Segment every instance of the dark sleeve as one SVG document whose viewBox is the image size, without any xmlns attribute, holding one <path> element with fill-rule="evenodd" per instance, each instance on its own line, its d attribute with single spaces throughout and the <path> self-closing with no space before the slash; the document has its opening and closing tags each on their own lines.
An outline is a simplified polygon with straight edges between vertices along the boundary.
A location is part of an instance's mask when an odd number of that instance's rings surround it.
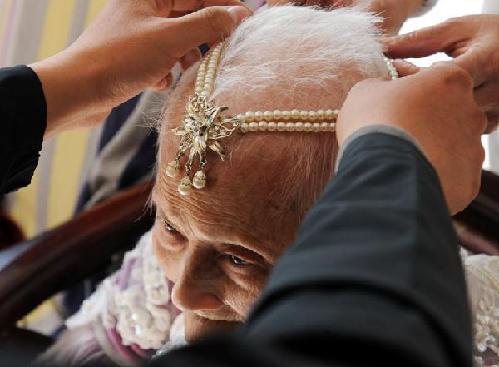
<svg viewBox="0 0 499 367">
<path fill-rule="evenodd" d="M 32 69 L 26 66 L 16 66 L 18 67 L 4 68 L 0 69 L 0 117 L 1 121 L 0 138 L 0 195 L 19 188 L 28 185 L 38 162 L 39 155 L 42 145 L 43 135 L 46 128 L 46 118 L 47 112 L 46 103 L 41 83 L 36 74 Z"/>
<path fill-rule="evenodd" d="M 282 258 L 274 270 L 268 285 L 245 327 L 237 337 L 212 340 L 173 353 L 157 364 L 161 365 L 246 366 L 395 366 L 456 367 L 471 366 L 471 324 L 464 279 L 457 247 L 457 239 L 451 223 L 436 174 L 421 152 L 411 143 L 401 138 L 380 133 L 372 133 L 353 140 L 344 153 L 336 176 L 303 222 L 298 239 Z"/>
</svg>

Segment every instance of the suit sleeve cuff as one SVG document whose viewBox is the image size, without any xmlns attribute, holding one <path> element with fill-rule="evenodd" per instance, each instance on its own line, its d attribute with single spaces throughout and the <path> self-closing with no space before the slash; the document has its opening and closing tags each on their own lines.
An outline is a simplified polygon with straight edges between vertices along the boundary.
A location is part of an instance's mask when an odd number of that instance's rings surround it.
<svg viewBox="0 0 499 367">
<path fill-rule="evenodd" d="M 360 129 L 348 137 L 338 152 L 338 156 L 336 161 L 335 172 L 337 172 L 342 158 L 343 158 L 345 152 L 351 143 L 362 136 L 374 133 L 380 133 L 397 137 L 406 141 L 410 143 L 420 151 L 424 156 L 424 153 L 414 138 L 401 129 L 391 125 L 378 124 L 364 127 Z"/>
</svg>

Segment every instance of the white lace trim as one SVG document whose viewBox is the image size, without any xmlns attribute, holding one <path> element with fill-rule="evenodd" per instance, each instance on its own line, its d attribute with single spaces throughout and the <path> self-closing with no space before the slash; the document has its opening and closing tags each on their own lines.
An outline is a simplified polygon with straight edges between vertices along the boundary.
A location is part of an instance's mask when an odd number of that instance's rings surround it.
<svg viewBox="0 0 499 367">
<path fill-rule="evenodd" d="M 166 307 L 170 299 L 167 281 L 153 253 L 151 232 L 149 230 L 140 240 L 136 248 L 126 254 L 121 269 L 103 282 L 89 299 L 84 302 L 79 312 L 66 321 L 66 325 L 70 329 L 87 324 L 100 319 L 105 329 L 109 330 L 115 328 L 121 337 L 123 345 L 128 346 L 134 344 L 145 350 L 150 349 L 157 350 L 168 341 L 172 322 L 170 313 Z"/>
<path fill-rule="evenodd" d="M 479 255 L 468 256 L 464 254 L 463 259 L 465 267 L 468 286 L 469 297 L 473 313 L 474 339 L 474 356 L 475 366 L 480 367 L 499 367 L 498 364 L 487 364 L 487 360 L 486 356 L 499 356 L 499 257 L 495 256 Z"/>
</svg>

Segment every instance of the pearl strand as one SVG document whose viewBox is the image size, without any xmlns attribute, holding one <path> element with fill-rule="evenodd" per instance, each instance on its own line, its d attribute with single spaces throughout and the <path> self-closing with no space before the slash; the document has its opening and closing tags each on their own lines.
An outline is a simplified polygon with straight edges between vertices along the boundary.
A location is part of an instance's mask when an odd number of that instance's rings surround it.
<svg viewBox="0 0 499 367">
<path fill-rule="evenodd" d="M 335 131 L 335 122 L 339 113 L 339 110 L 318 110 L 314 111 L 306 110 L 296 110 L 284 111 L 279 110 L 271 111 L 250 111 L 237 115 L 235 118 L 241 122 L 240 129 L 243 132 L 260 131 L 291 131 L 308 132 Z M 195 86 L 196 93 L 202 93 L 207 96 L 211 94 L 218 69 L 222 58 L 222 54 L 224 45 L 222 43 L 213 48 L 200 64 Z M 390 58 L 384 57 L 384 60 L 391 79 L 393 80 L 398 78 L 398 73 Z"/>
<path fill-rule="evenodd" d="M 397 70 L 390 59 L 386 57 L 384 57 L 384 60 L 386 64 L 389 75 L 392 80 L 398 79 L 399 75 Z"/>
<path fill-rule="evenodd" d="M 204 58 L 200 65 L 197 76 L 196 81 L 195 88 L 195 92 L 199 94 L 203 93 L 207 96 L 210 95 L 214 86 L 214 82 L 218 69 L 220 62 L 222 58 L 223 44 L 221 43 L 214 48 L 209 52 L 208 56 Z"/>
<path fill-rule="evenodd" d="M 206 77 L 207 57 L 200 62 L 200 63 L 199 67 L 195 84 L 195 93 L 199 94 L 203 93 L 204 89 L 205 77 Z"/>
<path fill-rule="evenodd" d="M 282 111 L 278 110 L 272 111 L 250 111 L 237 115 L 236 119 L 243 122 L 276 121 L 284 120 L 285 121 L 291 120 L 308 121 L 314 121 L 335 120 L 340 112 L 337 110 L 329 110 L 320 110 L 314 111 L 302 110 Z"/>
<path fill-rule="evenodd" d="M 249 123 L 245 122 L 241 123 L 240 128 L 241 133 L 252 132 L 262 132 L 267 131 L 271 132 L 275 131 L 284 132 L 334 132 L 336 127 L 334 122 L 310 122 L 300 121 L 296 122 L 268 121 L 262 121 L 258 122 L 251 122 Z"/>
</svg>

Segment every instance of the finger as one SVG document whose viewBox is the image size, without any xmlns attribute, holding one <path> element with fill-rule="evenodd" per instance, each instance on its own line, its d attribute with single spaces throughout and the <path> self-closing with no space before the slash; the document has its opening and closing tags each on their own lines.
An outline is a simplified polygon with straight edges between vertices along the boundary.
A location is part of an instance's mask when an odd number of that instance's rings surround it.
<svg viewBox="0 0 499 367">
<path fill-rule="evenodd" d="M 499 124 L 499 111 L 492 111 L 486 113 L 487 119 L 487 127 L 485 131 L 485 134 L 489 134 L 497 130 L 497 128 Z"/>
<path fill-rule="evenodd" d="M 172 0 L 173 2 L 172 9 L 175 11 L 193 11 L 201 9 L 205 7 L 218 6 L 246 6 L 238 0 Z"/>
<path fill-rule="evenodd" d="M 189 13 L 206 7 L 217 6 L 241 6 L 248 7 L 239 0 L 157 0 L 153 2 L 158 16 L 167 17 L 178 17 Z"/>
<path fill-rule="evenodd" d="M 192 12 L 190 11 L 171 11 L 168 17 L 171 18 L 178 18 L 186 15 Z"/>
<path fill-rule="evenodd" d="M 478 109 L 476 109 L 476 117 L 472 122 L 477 125 L 476 126 L 479 132 L 479 135 L 485 134 L 488 128 L 488 115 L 484 113 Z"/>
<path fill-rule="evenodd" d="M 441 78 L 444 78 L 447 83 L 457 83 L 470 92 L 470 97 L 472 96 L 473 88 L 473 81 L 469 73 L 464 69 L 458 65 L 451 61 L 444 61 L 440 62 L 432 63 L 431 67 L 425 69 L 429 72 L 438 73 Z M 437 74 L 434 75 L 437 76 Z"/>
<path fill-rule="evenodd" d="M 187 52 L 180 60 L 180 64 L 182 68 L 184 71 L 186 70 L 201 59 L 201 53 L 198 48 L 196 48 Z"/>
<path fill-rule="evenodd" d="M 474 93 L 475 101 L 484 112 L 495 110 L 499 107 L 499 82 L 492 81 L 489 83 L 487 83 L 476 88 L 475 88 Z"/>
<path fill-rule="evenodd" d="M 486 73 L 488 69 L 485 64 L 490 61 L 487 55 L 483 54 L 478 50 L 471 48 L 468 51 L 454 59 L 455 63 L 464 69 L 470 74 L 473 79 L 474 86 L 478 87 L 485 83 L 489 77 Z"/>
<path fill-rule="evenodd" d="M 396 67 L 399 77 L 403 77 L 411 75 L 418 73 L 421 69 L 417 66 L 412 63 L 405 60 L 397 59 L 399 60 L 395 60 L 391 63 Z"/>
<path fill-rule="evenodd" d="M 166 33 L 167 37 L 173 45 L 174 53 L 180 56 L 184 55 L 189 51 L 205 43 L 213 43 L 224 39 L 247 17 L 251 15 L 251 11 L 246 8 L 241 6 L 221 7 L 216 6 L 214 7 L 208 7 L 180 18 L 170 19 L 166 20 L 167 24 Z M 182 34 L 182 38 L 177 36 Z"/>
<path fill-rule="evenodd" d="M 393 58 L 424 57 L 440 52 L 448 52 L 452 49 L 454 44 L 460 40 L 462 36 L 460 28 L 457 20 L 451 20 L 437 25 L 402 35 L 393 37 L 387 37 L 382 40 L 387 55 Z"/>
</svg>

